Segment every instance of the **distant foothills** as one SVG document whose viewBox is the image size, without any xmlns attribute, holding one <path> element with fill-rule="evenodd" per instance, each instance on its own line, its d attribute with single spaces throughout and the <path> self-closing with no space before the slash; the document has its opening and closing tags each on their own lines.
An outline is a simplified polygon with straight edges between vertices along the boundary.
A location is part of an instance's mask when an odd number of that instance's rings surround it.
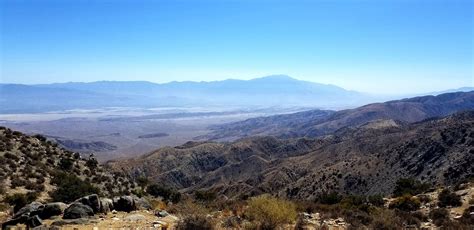
<svg viewBox="0 0 474 230">
<path fill-rule="evenodd" d="M 165 107 L 197 107 L 202 106 L 247 108 L 258 107 L 307 107 L 331 109 L 350 108 L 373 102 L 377 102 L 401 98 L 392 98 L 376 96 L 360 92 L 348 90 L 337 86 L 298 80 L 285 75 L 274 75 L 250 80 L 238 80 L 232 79 L 220 81 L 204 82 L 173 82 L 161 84 L 143 81 L 102 81 L 86 83 L 77 82 L 30 85 L 16 84 L 0 84 L 0 113 L 6 114 L 19 113 L 34 113 L 78 109 L 94 109 L 110 107 L 127 107 L 142 108 Z M 459 89 L 430 93 L 434 95 L 442 93 L 461 91 L 473 91 L 474 87 L 465 87 Z"/>
</svg>

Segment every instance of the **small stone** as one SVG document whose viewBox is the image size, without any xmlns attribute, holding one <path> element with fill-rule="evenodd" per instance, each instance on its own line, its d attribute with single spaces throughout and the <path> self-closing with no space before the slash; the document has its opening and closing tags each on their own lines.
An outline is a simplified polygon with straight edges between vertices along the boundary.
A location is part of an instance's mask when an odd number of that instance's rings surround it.
<svg viewBox="0 0 474 230">
<path fill-rule="evenodd" d="M 131 214 L 133 215 L 129 215 L 124 218 L 124 220 L 129 221 L 138 221 L 147 219 L 144 217 L 146 216 L 144 216 L 140 214 Z"/>
</svg>

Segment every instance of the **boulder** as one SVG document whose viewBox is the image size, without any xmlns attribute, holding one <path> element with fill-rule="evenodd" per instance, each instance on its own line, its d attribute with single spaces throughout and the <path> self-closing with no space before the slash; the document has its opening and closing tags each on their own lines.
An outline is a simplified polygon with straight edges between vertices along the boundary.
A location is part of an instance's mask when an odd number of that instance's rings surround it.
<svg viewBox="0 0 474 230">
<path fill-rule="evenodd" d="M 94 211 L 90 206 L 80 203 L 72 203 L 64 212 L 63 219 L 72 219 L 87 218 L 94 215 Z"/>
<path fill-rule="evenodd" d="M 165 217 L 169 215 L 169 213 L 167 211 L 163 210 L 157 212 L 154 214 L 158 217 Z"/>
<path fill-rule="evenodd" d="M 101 211 L 99 212 L 106 214 L 111 211 L 115 209 L 114 208 L 113 200 L 106 198 L 100 198 L 101 207 Z"/>
<path fill-rule="evenodd" d="M 16 226 L 18 224 L 25 224 L 29 218 L 28 215 L 23 215 L 18 217 L 5 222 L 2 225 L 2 229 L 7 229 L 8 226 Z"/>
<path fill-rule="evenodd" d="M 73 203 L 81 203 L 90 207 L 93 209 L 94 213 L 99 213 L 101 210 L 101 204 L 99 196 L 96 194 L 92 194 L 78 199 Z"/>
<path fill-rule="evenodd" d="M 26 224 L 29 228 L 32 228 L 37 227 L 42 225 L 42 220 L 38 215 L 34 215 L 34 216 L 28 218 Z"/>
<path fill-rule="evenodd" d="M 149 201 L 142 197 L 143 198 L 133 197 L 134 199 L 134 201 L 136 205 L 137 209 L 146 210 L 151 210 L 153 209 L 152 206 Z"/>
<path fill-rule="evenodd" d="M 44 206 L 39 214 L 38 214 L 41 219 L 48 219 L 53 216 L 57 216 L 62 214 L 67 207 L 68 206 L 64 203 L 60 202 L 52 202 L 54 203 L 49 203 L 44 205 Z"/>
<path fill-rule="evenodd" d="M 35 215 L 43 208 L 43 204 L 39 202 L 33 202 L 23 207 L 15 213 L 12 219 L 16 219 L 19 217 L 24 215 L 29 216 Z"/>
<path fill-rule="evenodd" d="M 120 197 L 114 197 L 113 201 L 113 205 L 115 210 L 120 211 L 130 212 L 136 210 L 137 210 L 137 205 L 136 207 L 135 200 L 130 196 L 122 196 Z"/>
</svg>

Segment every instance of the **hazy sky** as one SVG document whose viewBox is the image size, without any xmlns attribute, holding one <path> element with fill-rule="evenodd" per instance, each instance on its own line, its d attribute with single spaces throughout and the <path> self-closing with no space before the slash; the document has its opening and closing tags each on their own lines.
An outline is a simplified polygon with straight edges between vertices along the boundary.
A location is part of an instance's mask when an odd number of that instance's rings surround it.
<svg viewBox="0 0 474 230">
<path fill-rule="evenodd" d="M 473 42 L 473 1 L 401 0 L 336 0 L 332 1 L 224 0 L 123 1 L 101 0 L 42 1 L 0 0 L 1 14 L 1 82 L 29 84 L 74 81 L 119 80 L 144 80 L 156 82 L 182 81 L 186 80 L 201 81 L 221 80 L 229 78 L 248 79 L 273 74 L 286 74 L 298 79 L 334 84 L 350 89 L 375 93 L 402 93 L 423 92 L 474 85 Z"/>
</svg>

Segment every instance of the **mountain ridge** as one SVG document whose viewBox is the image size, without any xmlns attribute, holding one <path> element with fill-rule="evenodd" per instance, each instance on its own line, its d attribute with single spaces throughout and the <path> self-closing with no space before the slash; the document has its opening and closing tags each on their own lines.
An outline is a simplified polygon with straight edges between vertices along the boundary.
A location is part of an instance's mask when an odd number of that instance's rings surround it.
<svg viewBox="0 0 474 230">
<path fill-rule="evenodd" d="M 435 117 L 445 116 L 458 111 L 474 109 L 474 91 L 469 92 L 461 92 L 441 94 L 436 96 L 423 96 L 398 100 L 394 100 L 381 103 L 374 103 L 351 109 L 337 111 L 328 113 L 324 116 L 314 119 L 300 120 L 302 114 L 308 115 L 321 113 L 321 110 L 313 110 L 300 113 L 270 116 L 263 118 L 252 118 L 242 121 L 219 125 L 211 127 L 212 133 L 199 137 L 200 139 L 221 140 L 233 140 L 247 136 L 258 135 L 269 135 L 286 138 L 295 137 L 314 137 L 328 134 L 346 126 L 360 125 L 369 121 L 376 119 L 391 119 L 409 122 L 417 122 L 428 118 Z M 276 130 L 272 129 L 276 126 L 280 126 Z M 259 124 L 257 128 L 255 124 Z"/>
</svg>

